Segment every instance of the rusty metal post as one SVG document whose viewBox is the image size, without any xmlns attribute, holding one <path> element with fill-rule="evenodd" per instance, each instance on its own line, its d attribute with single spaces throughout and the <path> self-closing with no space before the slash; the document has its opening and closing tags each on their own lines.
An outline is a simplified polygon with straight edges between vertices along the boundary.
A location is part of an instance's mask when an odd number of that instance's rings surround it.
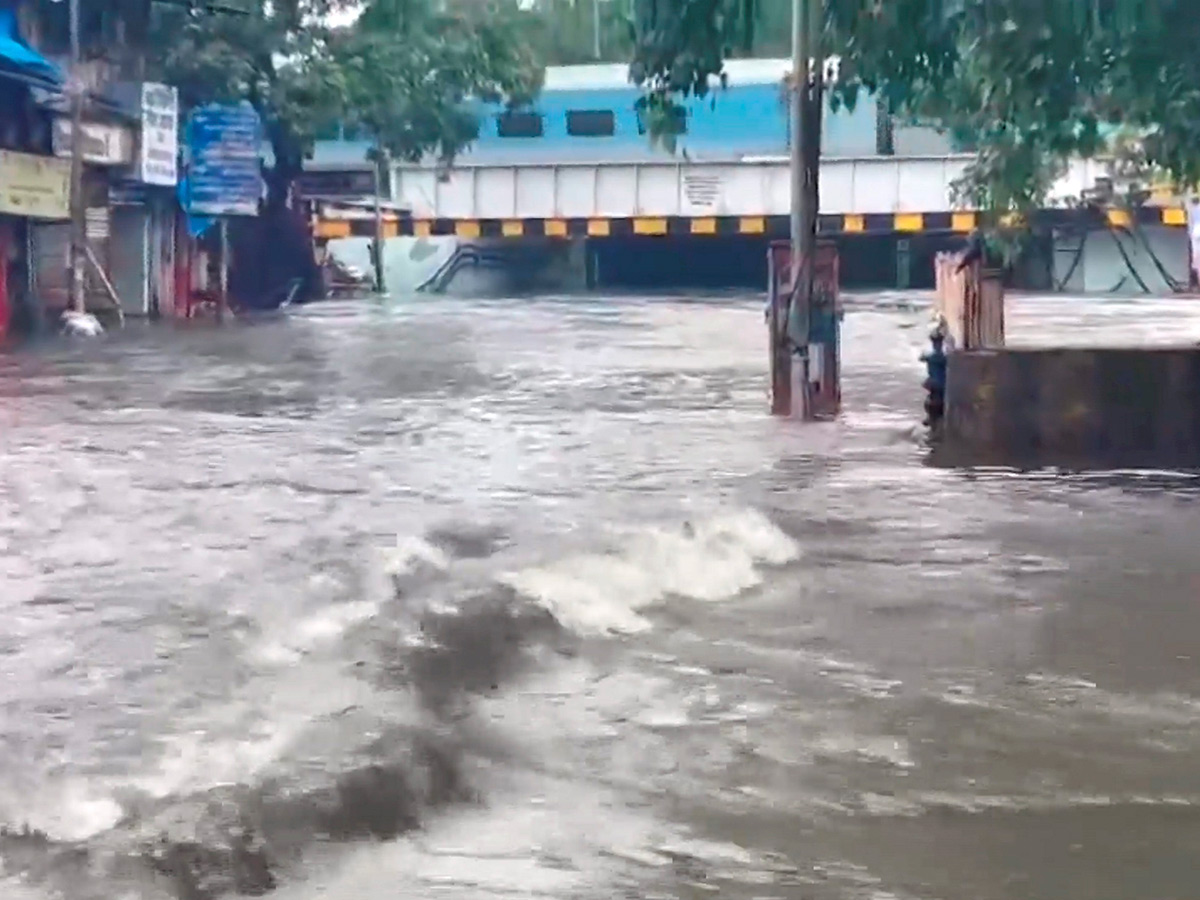
<svg viewBox="0 0 1200 900">
<path fill-rule="evenodd" d="M 229 309 L 229 284 L 230 248 L 228 234 L 228 218 L 223 216 L 219 221 L 220 252 L 219 265 L 219 291 L 216 315 L 218 321 L 223 321 Z"/>
<path fill-rule="evenodd" d="M 791 247 L 789 243 L 778 241 L 770 244 L 768 250 L 768 304 L 766 314 L 769 336 L 769 353 L 771 404 L 771 414 L 778 416 L 789 416 L 792 412 L 792 351 L 787 332 L 789 308 L 791 296 Z"/>
<path fill-rule="evenodd" d="M 385 168 L 388 164 L 384 151 L 376 147 L 373 160 L 374 180 L 374 201 L 373 205 L 374 221 L 374 232 L 371 247 L 375 292 L 382 295 L 386 293 L 384 258 L 385 243 L 382 204 L 382 195 L 385 185 Z M 387 181 L 390 190 L 390 177 Z"/>
<path fill-rule="evenodd" d="M 817 245 L 811 270 L 812 284 L 810 305 L 808 382 L 805 386 L 806 405 L 803 413 L 807 420 L 822 420 L 836 417 L 841 411 L 841 373 L 840 340 L 842 312 L 839 295 L 840 285 L 840 265 L 836 247 L 832 242 L 822 241 Z"/>
</svg>

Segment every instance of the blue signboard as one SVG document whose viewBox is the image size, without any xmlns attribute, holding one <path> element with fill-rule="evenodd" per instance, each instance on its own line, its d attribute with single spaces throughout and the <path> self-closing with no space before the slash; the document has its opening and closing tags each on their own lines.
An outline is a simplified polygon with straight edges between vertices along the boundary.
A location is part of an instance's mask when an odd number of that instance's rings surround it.
<svg viewBox="0 0 1200 900">
<path fill-rule="evenodd" d="M 206 216 L 257 215 L 263 188 L 261 169 L 262 128 L 259 116 L 250 103 L 244 102 L 232 105 L 210 105 L 196 109 L 190 117 L 187 135 L 190 163 L 188 174 L 189 195 L 188 212 L 193 215 Z"/>
</svg>

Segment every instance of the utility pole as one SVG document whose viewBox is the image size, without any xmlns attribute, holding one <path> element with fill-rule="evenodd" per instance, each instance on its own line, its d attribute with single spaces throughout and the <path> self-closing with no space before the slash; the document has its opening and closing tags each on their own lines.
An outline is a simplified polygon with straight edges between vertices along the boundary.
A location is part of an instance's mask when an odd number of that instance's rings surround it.
<svg viewBox="0 0 1200 900">
<path fill-rule="evenodd" d="M 386 186 L 390 193 L 390 157 L 384 149 L 377 146 L 373 154 L 374 184 L 374 235 L 372 247 L 375 286 L 376 292 L 382 295 L 386 292 L 384 257 L 385 241 L 382 202 L 382 193 Z"/>
<path fill-rule="evenodd" d="M 813 0 L 792 0 L 793 85 L 790 100 L 791 145 L 790 164 L 791 199 L 790 214 L 790 295 L 785 324 L 785 351 L 788 356 L 787 377 L 792 386 L 788 392 L 794 398 L 798 388 L 802 418 L 809 419 L 811 406 L 808 395 L 809 373 L 809 327 L 811 312 L 813 245 L 811 199 L 806 171 L 809 140 L 808 100 L 811 58 L 811 25 Z"/>
<path fill-rule="evenodd" d="M 824 0 L 807 0 L 809 17 L 806 28 L 806 34 L 810 60 L 809 85 L 805 122 L 802 131 L 805 180 L 807 191 L 804 213 L 805 218 L 803 236 L 809 242 L 807 259 L 815 260 L 817 225 L 819 214 L 819 164 L 824 97 L 823 90 L 825 62 L 822 45 L 824 26 Z M 816 269 L 814 264 L 809 267 L 809 284 Z"/>
<path fill-rule="evenodd" d="M 593 16 L 593 37 L 594 41 L 593 52 L 594 57 L 597 61 L 601 61 L 601 19 L 600 6 L 601 0 L 593 0 L 592 4 Z"/>
<path fill-rule="evenodd" d="M 69 308 L 78 313 L 87 312 L 84 285 L 86 245 L 86 200 L 83 194 L 83 117 L 85 93 L 81 69 L 80 0 L 69 0 L 69 20 L 71 71 L 69 76 L 71 109 L 70 208 L 70 235 L 68 265 L 69 271 Z"/>
<path fill-rule="evenodd" d="M 798 265 L 802 250 L 803 214 L 805 191 L 803 144 L 805 97 L 809 77 L 810 51 L 808 30 L 811 0 L 792 0 L 791 36 L 792 40 L 792 91 L 790 95 L 790 176 L 791 186 L 790 231 L 793 266 Z"/>
</svg>

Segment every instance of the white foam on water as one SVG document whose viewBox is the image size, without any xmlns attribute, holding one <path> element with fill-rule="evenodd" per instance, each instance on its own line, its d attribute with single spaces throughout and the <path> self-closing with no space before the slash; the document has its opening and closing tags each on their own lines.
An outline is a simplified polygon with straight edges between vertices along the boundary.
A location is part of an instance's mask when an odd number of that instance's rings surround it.
<svg viewBox="0 0 1200 900">
<path fill-rule="evenodd" d="M 444 552 L 424 539 L 412 536 L 399 536 L 394 546 L 383 551 L 384 571 L 389 576 L 395 577 L 413 573 L 423 566 L 430 567 L 438 571 L 445 571 L 449 566 L 449 561 Z"/>
<path fill-rule="evenodd" d="M 424 570 L 446 571 L 450 562 L 441 550 L 419 537 L 403 535 L 397 538 L 393 546 L 381 549 L 377 557 L 370 560 L 364 598 L 326 605 L 295 622 L 280 623 L 272 629 L 278 632 L 251 650 L 254 660 L 268 665 L 284 666 L 297 664 L 306 655 L 334 644 L 353 627 L 368 621 L 378 614 L 383 604 L 395 595 L 395 580 Z"/>
<path fill-rule="evenodd" d="M 310 874 L 303 882 L 283 885 L 272 895 L 279 900 L 357 900 L 368 897 L 409 897 L 501 898 L 614 896 L 614 884 L 627 864 L 613 852 L 615 842 L 637 847 L 655 843 L 657 825 L 647 812 L 631 809 L 609 790 L 578 781 L 550 779 L 524 772 L 488 790 L 488 807 L 454 811 L 436 819 L 421 834 L 387 844 L 359 845 L 330 871 Z"/>
<path fill-rule="evenodd" d="M 132 786 L 158 799 L 200 792 L 217 786 L 251 782 L 281 756 L 303 730 L 308 721 L 308 716 L 292 715 L 254 723 L 240 736 L 217 736 L 200 724 L 195 730 L 169 736 L 162 741 L 163 751 L 157 767 L 150 772 L 131 780 Z"/>
<path fill-rule="evenodd" d="M 187 720 L 177 722 L 179 731 L 162 739 L 159 757 L 153 768 L 129 780 L 128 786 L 157 798 L 187 795 L 223 785 L 254 783 L 307 737 L 315 724 L 355 708 L 377 709 L 380 702 L 377 690 L 363 681 L 346 674 L 337 660 L 321 664 L 311 660 L 257 680 L 239 698 L 222 707 L 204 710 Z M 403 701 L 406 695 L 396 693 L 388 698 L 397 715 L 409 712 Z M 329 728 L 339 727 L 335 721 Z"/>
<path fill-rule="evenodd" d="M 75 779 L 56 784 L 48 784 L 32 792 L 6 791 L 6 795 L 19 798 L 22 804 L 20 810 L 4 810 L 4 821 L 13 826 L 25 826 L 44 833 L 53 840 L 69 842 L 84 841 L 112 829 L 124 815 L 122 807 L 113 797 L 99 790 L 100 785 Z"/>
<path fill-rule="evenodd" d="M 258 661 L 273 665 L 288 665 L 298 663 L 305 654 L 335 642 L 351 627 L 369 620 L 378 613 L 380 604 L 372 600 L 362 600 L 328 606 L 302 619 L 294 625 L 290 632 L 279 640 L 269 640 L 254 648 L 253 654 Z"/>
<path fill-rule="evenodd" d="M 899 769 L 911 769 L 916 767 L 916 763 L 912 757 L 908 741 L 897 736 L 842 733 L 829 733 L 813 741 L 813 752 L 820 756 L 845 757 L 856 757 L 867 761 L 884 763 Z"/>
<path fill-rule="evenodd" d="M 562 625 L 582 633 L 635 633 L 651 627 L 641 611 L 671 596 L 710 602 L 727 601 L 762 582 L 762 567 L 783 565 L 799 558 L 799 546 L 764 515 L 751 509 L 673 526 L 643 526 L 615 532 L 610 552 L 582 554 L 503 576 L 502 582 L 545 606 Z"/>
<path fill-rule="evenodd" d="M 920 812 L 938 809 L 974 814 L 993 811 L 1012 812 L 1041 811 L 1041 812 L 1083 808 L 1104 808 L 1129 805 L 1183 807 L 1197 805 L 1197 799 L 1175 796 L 1153 797 L 1142 795 L 1120 795 L 1046 792 L 1042 794 L 985 795 L 956 793 L 948 791 L 926 791 L 913 793 L 910 800 L 918 806 Z"/>
<path fill-rule="evenodd" d="M 6 795 L 23 798 L 20 810 L 0 810 L 0 820 L 15 825 L 27 824 L 57 840 L 82 841 L 108 832 L 120 823 L 127 809 L 120 799 L 130 793 L 161 799 L 202 793 L 218 786 L 255 783 L 321 729 L 322 736 L 343 727 L 331 719 L 350 709 L 386 709 L 389 719 L 418 720 L 420 714 L 404 693 L 389 692 L 386 702 L 379 699 L 376 689 L 345 671 L 343 659 L 319 652 L 335 646 L 349 630 L 375 617 L 392 591 L 390 576 L 416 571 L 422 566 L 447 567 L 440 550 L 417 538 L 403 538 L 383 553 L 382 563 L 370 572 L 380 583 L 366 585 L 364 599 L 326 605 L 293 622 L 263 623 L 262 627 L 277 633 L 246 648 L 252 660 L 264 667 L 231 698 L 174 719 L 174 732 L 159 736 L 157 753 L 123 777 L 57 784 L 29 795 L 29 791 L 5 791 Z M 362 734 L 348 734 L 333 743 L 359 742 Z"/>
<path fill-rule="evenodd" d="M 59 900 L 63 896 L 57 891 L 52 893 L 46 888 L 30 884 L 18 875 L 6 877 L 2 874 L 2 868 L 0 868 L 0 896 L 7 900 Z"/>
</svg>

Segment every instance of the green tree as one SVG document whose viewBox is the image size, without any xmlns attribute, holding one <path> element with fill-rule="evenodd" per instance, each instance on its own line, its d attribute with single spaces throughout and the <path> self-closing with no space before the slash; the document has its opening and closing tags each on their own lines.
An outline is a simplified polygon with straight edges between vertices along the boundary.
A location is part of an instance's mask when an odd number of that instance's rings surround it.
<svg viewBox="0 0 1200 900">
<path fill-rule="evenodd" d="M 540 69 L 521 41 L 521 13 L 511 0 L 439 3 L 434 0 L 369 0 L 365 5 L 353 0 L 224 0 L 221 10 L 169 8 L 156 9 L 150 42 L 160 76 L 179 87 L 185 110 L 209 102 L 249 101 L 261 115 L 275 159 L 269 178 L 270 203 L 281 203 L 319 135 L 340 123 L 366 126 L 382 149 L 408 160 L 433 152 L 450 159 L 474 134 L 475 123 L 464 102 L 470 97 L 519 99 L 533 94 L 540 80 Z"/>
<path fill-rule="evenodd" d="M 523 35 L 530 17 L 509 0 L 432 4 L 424 0 L 372 0 L 353 29 L 346 29 L 333 43 L 332 59 L 344 86 L 340 113 L 344 121 L 372 135 L 378 150 L 388 156 L 415 162 L 431 152 L 446 164 L 478 135 L 479 122 L 472 101 L 521 103 L 532 99 L 541 87 L 543 69 Z"/>
<path fill-rule="evenodd" d="M 841 56 L 841 79 L 832 89 L 835 99 L 852 105 L 863 87 L 879 92 L 892 112 L 929 120 L 974 140 L 979 156 L 958 187 L 963 200 L 990 214 L 1021 213 L 1039 205 L 1068 157 L 1097 154 L 1111 130 L 1121 124 L 1142 133 L 1145 162 L 1190 185 L 1200 177 L 1200 64 L 1195 53 L 1200 27 L 1193 0 L 826 0 L 821 41 L 825 53 Z M 710 76 L 721 73 L 724 58 L 753 48 L 759 38 L 763 0 L 635 0 L 636 43 L 630 75 L 645 88 L 648 106 L 663 111 L 683 96 L 707 94 Z"/>
<path fill-rule="evenodd" d="M 534 94 L 542 73 L 522 40 L 523 13 L 512 0 L 222 0 L 220 9 L 167 7 L 156 10 L 150 43 L 158 76 L 179 87 L 184 111 L 209 102 L 249 101 L 260 114 L 275 159 L 267 174 L 268 200 L 264 217 L 235 223 L 234 291 L 246 302 L 273 295 L 294 276 L 305 280 L 308 295 L 320 289 L 305 225 L 289 207 L 290 186 L 301 172 L 317 138 L 344 124 L 362 129 L 373 142 L 375 164 L 385 170 L 390 156 L 414 161 L 430 153 L 448 161 L 475 136 L 477 125 L 469 100 L 521 100 Z"/>
<path fill-rule="evenodd" d="M 628 63 L 633 50 L 634 38 L 631 22 L 632 0 L 535 0 L 529 7 L 531 25 L 527 37 L 535 53 L 548 65 L 571 65 L 601 62 Z"/>
<path fill-rule="evenodd" d="M 155 8 L 149 49 L 159 78 L 178 87 L 185 111 L 210 102 L 249 101 L 260 114 L 275 159 L 268 184 L 271 203 L 283 202 L 287 188 L 298 173 L 318 131 L 335 121 L 344 109 L 347 90 L 346 79 L 331 51 L 329 17 L 346 11 L 350 4 L 344 0 L 226 0 L 226 10 L 194 10 L 173 6 Z"/>
</svg>

